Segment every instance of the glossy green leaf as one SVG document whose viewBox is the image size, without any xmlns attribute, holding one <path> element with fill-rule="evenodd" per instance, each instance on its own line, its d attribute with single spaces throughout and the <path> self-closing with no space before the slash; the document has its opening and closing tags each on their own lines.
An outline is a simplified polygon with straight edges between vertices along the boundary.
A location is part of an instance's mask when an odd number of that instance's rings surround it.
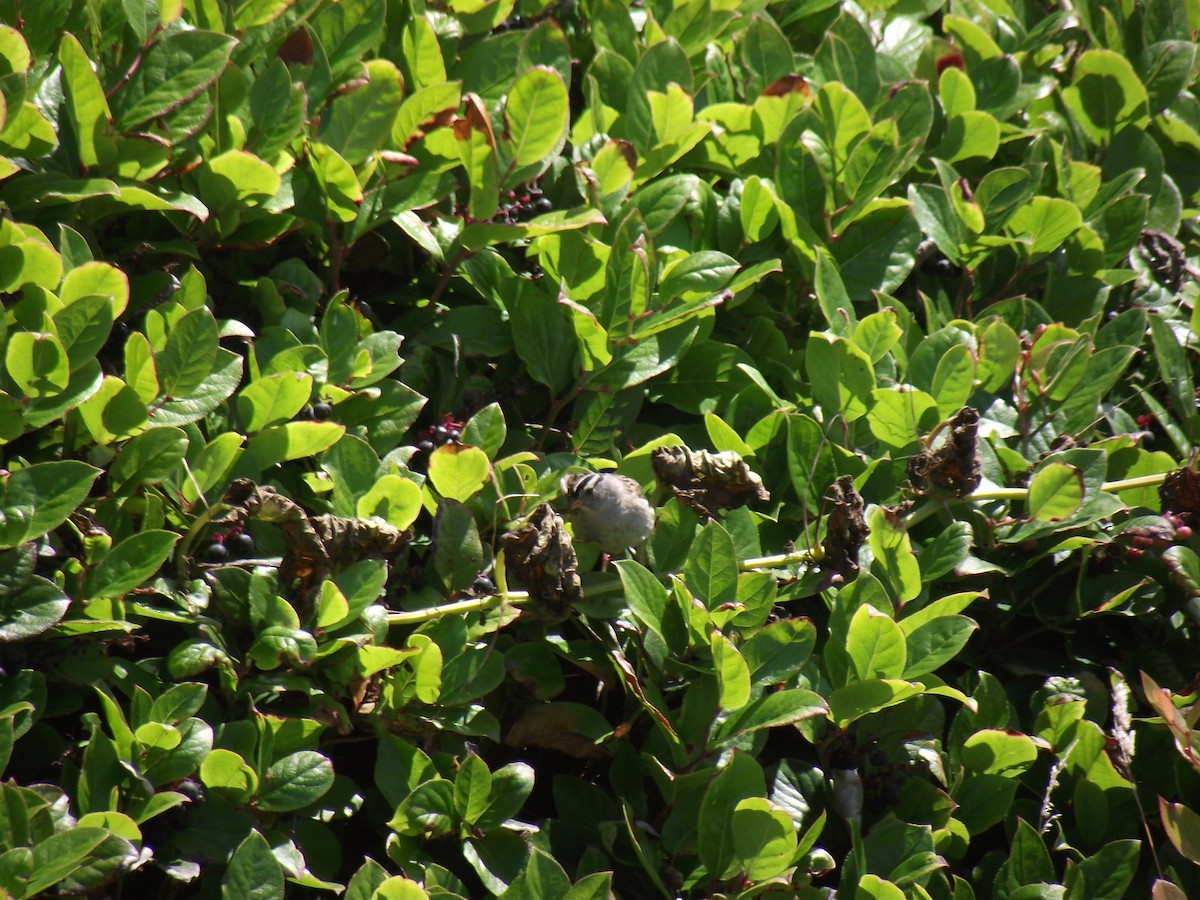
<svg viewBox="0 0 1200 900">
<path fill-rule="evenodd" d="M 434 488 L 444 498 L 464 502 L 476 494 L 488 480 L 491 469 L 486 453 L 477 447 L 452 444 L 446 444 L 434 451 L 429 459 L 429 478 Z"/>
<path fill-rule="evenodd" d="M 322 797 L 332 787 L 334 775 L 333 768 L 328 758 L 314 751 L 297 751 L 275 762 L 268 770 L 262 780 L 257 804 L 260 809 L 276 812 L 285 812 L 298 809 Z"/>
<path fill-rule="evenodd" d="M 1119 53 L 1104 49 L 1088 49 L 1075 61 L 1072 84 L 1063 90 L 1063 99 L 1078 121 L 1092 139 L 1099 142 L 1109 139 L 1124 126 L 1136 124 L 1145 119 L 1148 112 L 1148 96 L 1145 88 L 1128 60 Z"/>
<path fill-rule="evenodd" d="M 14 547 L 40 536 L 62 524 L 89 493 L 101 470 L 77 461 L 67 460 L 36 464 L 12 471 L 0 484 L 0 549 Z"/>
<path fill-rule="evenodd" d="M 725 604 L 735 602 L 737 594 L 737 559 L 732 538 L 720 524 L 712 522 L 703 529 L 693 543 L 684 568 L 684 574 L 689 590 L 710 610 L 715 610 Z"/>
<path fill-rule="evenodd" d="M 184 457 L 189 444 L 188 437 L 180 428 L 153 428 L 133 438 L 125 444 L 110 466 L 109 473 L 110 484 L 117 493 L 166 480 L 176 473 L 178 465 Z"/>
<path fill-rule="evenodd" d="M 1028 513 L 1031 518 L 1046 521 L 1060 521 L 1068 518 L 1080 509 L 1084 494 L 1084 485 L 1081 473 L 1076 467 L 1060 462 L 1051 462 L 1039 469 L 1030 482 L 1028 504 Z"/>
<path fill-rule="evenodd" d="M 727 710 L 739 709 L 748 702 L 751 690 L 750 671 L 744 659 L 728 638 L 718 632 L 714 632 L 710 639 L 710 645 L 718 687 L 718 695 L 721 708 Z"/>
<path fill-rule="evenodd" d="M 239 845 L 231 858 L 221 885 L 223 900 L 242 898 L 246 900 L 267 900 L 283 895 L 284 874 L 280 864 L 273 854 L 267 840 L 255 829 Z"/>
</svg>

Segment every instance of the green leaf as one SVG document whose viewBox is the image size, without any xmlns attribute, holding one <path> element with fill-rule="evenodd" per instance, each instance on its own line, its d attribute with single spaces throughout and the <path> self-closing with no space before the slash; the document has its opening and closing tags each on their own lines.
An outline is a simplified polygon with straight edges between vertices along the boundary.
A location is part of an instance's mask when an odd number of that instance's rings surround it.
<svg viewBox="0 0 1200 900">
<path fill-rule="evenodd" d="M 77 828 L 52 834 L 36 842 L 32 850 L 32 872 L 25 887 L 25 896 L 33 897 L 50 887 L 64 880 L 83 867 L 91 854 L 110 836 L 106 829 L 94 828 Z"/>
<path fill-rule="evenodd" d="M 870 130 L 871 120 L 861 99 L 841 82 L 829 82 L 822 86 L 814 101 L 814 109 L 818 111 L 825 130 L 825 140 L 832 157 L 834 175 L 840 181 L 853 145 Z"/>
<path fill-rule="evenodd" d="M 493 402 L 472 415 L 463 427 L 462 436 L 463 443 L 483 449 L 489 459 L 494 459 L 503 446 L 507 436 L 507 428 L 502 408 L 499 403 Z"/>
<path fill-rule="evenodd" d="M 416 91 L 404 100 L 396 117 L 392 132 L 392 140 L 396 147 L 403 149 L 423 134 L 423 129 L 430 128 L 441 114 L 458 108 L 461 97 L 461 82 L 431 84 Z"/>
<path fill-rule="evenodd" d="M 250 88 L 248 100 L 250 115 L 248 140 L 245 149 L 262 159 L 270 161 L 299 133 L 303 125 L 307 99 L 303 85 L 292 83 L 286 66 L 281 59 L 275 58 L 258 70 L 258 76 Z"/>
<path fill-rule="evenodd" d="M 921 571 L 922 582 L 929 583 L 935 581 L 952 571 L 969 556 L 969 552 L 973 542 L 973 532 L 969 523 L 955 521 L 922 548 L 918 561 Z"/>
<path fill-rule="evenodd" d="M 820 307 L 832 334 L 842 337 L 853 335 L 858 324 L 853 304 L 843 282 L 836 263 L 826 250 L 819 248 L 817 252 L 816 272 L 814 286 Z"/>
<path fill-rule="evenodd" d="M 1055 880 L 1054 866 L 1042 838 L 1034 828 L 1022 818 L 1018 816 L 1009 859 L 1001 869 L 998 881 L 1013 891 L 1023 886 L 1048 883 Z"/>
<path fill-rule="evenodd" d="M 535 781 L 535 769 L 525 762 L 514 762 L 506 765 L 492 772 L 491 800 L 488 809 L 480 817 L 477 823 L 479 828 L 485 831 L 497 828 L 512 819 L 520 812 L 533 789 Z M 597 727 L 606 727 L 606 723 Z"/>
<path fill-rule="evenodd" d="M 868 413 L 872 404 L 872 395 L 876 384 L 874 371 L 868 356 L 854 344 L 847 340 L 827 333 L 814 332 L 810 335 L 805 351 L 805 365 L 815 397 L 827 416 L 840 415 L 848 421 L 853 421 Z"/>
<path fill-rule="evenodd" d="M 333 785 L 334 771 L 328 758 L 314 751 L 305 750 L 290 754 L 272 765 L 263 779 L 257 803 L 258 808 L 271 812 L 286 812 L 299 809 L 319 799 L 326 794 Z"/>
<path fill-rule="evenodd" d="M 963 344 L 955 344 L 947 349 L 938 362 L 932 381 L 931 392 L 937 402 L 939 414 L 945 418 L 949 418 L 965 405 L 974 391 L 976 364 L 974 356 L 969 348 Z"/>
<path fill-rule="evenodd" d="M 1039 256 L 1056 250 L 1082 226 L 1082 216 L 1078 208 L 1067 200 L 1037 196 L 1017 210 L 1009 219 L 1005 227 L 1009 233 L 1026 244 L 1029 254 Z"/>
<path fill-rule="evenodd" d="M 1027 770 L 1037 758 L 1037 749 L 1032 739 L 1026 735 L 990 729 L 984 729 L 974 733 L 964 742 L 961 754 L 963 764 L 972 772 L 985 775 L 999 775 L 1009 778 L 1014 778 Z"/>
<path fill-rule="evenodd" d="M 924 624 L 907 634 L 907 656 L 910 661 L 903 671 L 902 678 L 912 679 L 935 671 L 958 654 L 979 626 L 975 621 L 963 616 L 942 616 Z"/>
<path fill-rule="evenodd" d="M 364 63 L 367 84 L 336 96 L 330 105 L 329 112 L 323 116 L 319 133 L 321 141 L 334 150 L 351 166 L 360 166 L 372 154 L 382 149 L 391 136 L 403 99 L 402 76 L 394 64 L 384 59 L 370 59 Z"/>
<path fill-rule="evenodd" d="M 189 396 L 213 374 L 218 358 L 218 328 L 212 313 L 204 306 L 189 312 L 174 322 L 163 350 L 154 356 L 162 395 L 168 398 Z"/>
<path fill-rule="evenodd" d="M 481 99 L 472 93 L 463 98 L 466 108 L 465 115 L 455 123 L 454 132 L 459 158 L 468 175 L 469 193 L 469 215 L 476 220 L 488 220 L 494 216 L 499 206 L 499 167 L 496 140 L 488 113 Z"/>
<path fill-rule="evenodd" d="M 397 474 L 387 474 L 378 479 L 367 492 L 357 499 L 356 513 L 359 518 L 374 516 L 382 518 L 398 529 L 405 530 L 415 521 L 421 510 L 421 489 L 412 481 Z"/>
<path fill-rule="evenodd" d="M 245 801 L 252 797 L 258 788 L 258 776 L 239 754 L 227 749 L 218 748 L 211 751 L 202 762 L 199 771 L 201 781 L 207 789 L 220 791 L 240 801 Z"/>
<path fill-rule="evenodd" d="M 65 348 L 55 333 L 18 331 L 9 336 L 6 354 L 6 366 L 9 374 L 25 398 L 53 397 L 66 389 L 70 379 L 70 362 Z"/>
<path fill-rule="evenodd" d="M 236 403 L 239 417 L 247 434 L 254 434 L 270 426 L 289 421 L 300 412 L 312 396 L 313 377 L 305 373 L 293 371 L 270 375 L 254 380 L 239 393 Z"/>
<path fill-rule="evenodd" d="M 788 689 L 767 694 L 745 706 L 718 727 L 718 736 L 722 740 L 764 729 L 797 723 L 806 719 L 827 714 L 829 709 L 822 697 L 813 691 L 801 689 Z"/>
<path fill-rule="evenodd" d="M 903 334 L 903 330 L 899 327 L 895 310 L 888 308 L 864 317 L 854 330 L 851 338 L 856 345 L 865 352 L 873 365 L 879 362 L 892 350 Z"/>
<path fill-rule="evenodd" d="M 1075 61 L 1072 84 L 1063 90 L 1064 102 L 1090 137 L 1098 143 L 1110 140 L 1115 133 L 1127 125 L 1139 125 L 1148 115 L 1148 94 L 1129 61 L 1123 55 L 1108 49 L 1088 49 Z"/>
<path fill-rule="evenodd" d="M 122 131 L 134 131 L 138 125 L 163 116 L 190 101 L 217 80 L 225 68 L 236 42 L 231 36 L 196 29 L 174 32 L 153 42 L 140 65 L 129 80 L 114 96 L 118 126 Z"/>
<path fill-rule="evenodd" d="M 990 160 L 995 157 L 1000 144 L 1001 126 L 991 114 L 981 111 L 969 111 L 953 117 L 948 121 L 942 142 L 936 149 L 937 156 L 950 163 L 967 160 Z"/>
<path fill-rule="evenodd" d="M 1183 422 L 1195 416 L 1195 390 L 1192 369 L 1184 350 L 1170 324 L 1161 316 L 1154 315 L 1149 318 L 1151 340 L 1159 370 L 1168 389 L 1172 405 Z"/>
<path fill-rule="evenodd" d="M 1059 521 L 1070 518 L 1082 507 L 1084 495 L 1084 484 L 1082 474 L 1075 466 L 1060 462 L 1049 462 L 1036 472 L 1030 483 L 1027 503 L 1029 518 L 1043 521 Z"/>
<path fill-rule="evenodd" d="M 69 359 L 71 371 L 76 371 L 95 358 L 97 353 L 108 339 L 113 324 L 115 303 L 111 296 L 89 295 L 77 299 L 54 315 L 55 328 Z"/>
<path fill-rule="evenodd" d="M 429 458 L 429 480 L 440 496 L 450 500 L 465 502 L 478 493 L 489 478 L 491 468 L 486 454 L 481 448 L 455 444 L 445 444 L 434 451 Z"/>
<path fill-rule="evenodd" d="M 743 707 L 750 698 L 751 686 L 749 669 L 744 659 L 728 638 L 715 630 L 710 637 L 710 646 L 718 688 L 718 696 L 721 709 L 734 710 Z"/>
<path fill-rule="evenodd" d="M 892 517 L 881 507 L 876 507 L 871 512 L 868 523 L 870 528 L 869 545 L 874 556 L 873 571 L 888 588 L 894 599 L 900 604 L 916 597 L 921 591 L 921 573 L 907 530 L 901 521 Z"/>
<path fill-rule="evenodd" d="M 459 767 L 454 780 L 455 812 L 465 822 L 473 826 L 488 806 L 492 787 L 491 773 L 487 765 L 475 753 L 469 753 Z"/>
<path fill-rule="evenodd" d="M 863 716 L 897 705 L 921 693 L 923 689 L 919 683 L 891 679 L 881 680 L 858 681 L 837 689 L 828 698 L 829 716 L 838 728 L 844 728 Z"/>
<path fill-rule="evenodd" d="M 1083 882 L 1083 891 L 1077 895 L 1069 890 L 1068 898 L 1102 898 L 1112 900 L 1125 896 L 1128 887 L 1136 873 L 1140 855 L 1141 843 L 1135 840 L 1117 840 L 1107 844 L 1094 854 L 1081 861 L 1076 868 Z M 1069 888 L 1071 884 L 1071 873 L 1069 870 L 1065 882 Z"/>
<path fill-rule="evenodd" d="M 454 808 L 454 788 L 450 781 L 438 777 L 417 785 L 409 795 L 399 804 L 393 817 L 388 823 L 389 827 L 401 834 L 417 835 L 422 833 L 433 836 L 448 835 L 452 828 L 452 815 Z"/>
<path fill-rule="evenodd" d="M 764 797 L 766 792 L 764 775 L 760 766 L 748 753 L 734 750 L 725 766 L 719 770 L 707 787 L 700 805 L 697 836 L 700 858 L 711 878 L 720 879 L 727 877 L 726 873 L 737 864 L 737 853 L 734 841 L 733 813 L 741 801 L 751 797 Z"/>
<path fill-rule="evenodd" d="M 746 872 L 747 878 L 757 881 L 768 879 L 780 874 L 790 866 L 797 846 L 796 828 L 787 812 L 761 797 L 749 797 L 739 802 L 734 808 L 732 823 L 735 852 Z"/>
<path fill-rule="evenodd" d="M 182 430 L 175 428 L 153 428 L 129 440 L 111 464 L 109 470 L 110 485 L 115 493 L 122 494 L 128 487 L 131 493 L 140 486 L 158 483 L 174 475 L 187 450 L 189 443 L 188 437 Z"/>
<path fill-rule="evenodd" d="M 867 603 L 857 609 L 850 622 L 846 646 L 852 669 L 852 674 L 860 680 L 899 678 L 905 669 L 907 660 L 905 636 L 898 625 L 888 616 Z"/>
<path fill-rule="evenodd" d="M 285 424 L 268 427 L 249 439 L 246 451 L 255 457 L 261 468 L 265 469 L 284 461 L 306 458 L 323 452 L 335 444 L 345 432 L 345 426 L 330 422 L 293 421 Z"/>
<path fill-rule="evenodd" d="M 755 174 L 747 179 L 742 191 L 740 209 L 740 222 L 747 241 L 754 242 L 760 241 L 769 236 L 779 224 L 780 217 L 777 208 L 777 200 L 771 187 Z"/>
<path fill-rule="evenodd" d="M 649 570 L 634 560 L 619 560 L 614 563 L 620 577 L 626 602 L 630 610 L 638 620 L 660 638 L 666 641 L 664 618 L 666 614 L 668 596 L 666 588 Z"/>
<path fill-rule="evenodd" d="M 711 522 L 705 526 L 692 544 L 683 573 L 689 589 L 710 611 L 736 601 L 738 571 L 736 554 L 733 541 L 728 532 L 718 522 Z"/>
<path fill-rule="evenodd" d="M 109 150 L 104 144 L 111 138 L 112 118 L 102 86 L 82 46 L 73 34 L 64 34 L 57 53 L 62 68 L 79 160 L 84 167 L 94 166 L 101 160 L 101 153 Z"/>
<path fill-rule="evenodd" d="M 90 493 L 93 484 L 101 470 L 77 461 L 67 460 L 34 464 L 14 471 L 0 482 L 0 549 L 11 548 L 38 537 L 58 527 Z"/>
<path fill-rule="evenodd" d="M 132 535 L 116 545 L 96 569 L 89 574 L 85 582 L 84 593 L 88 599 L 94 599 L 124 595 L 149 579 L 169 556 L 180 536 L 174 532 L 151 530 Z"/>
<path fill-rule="evenodd" d="M 464 590 L 472 585 L 483 567 L 483 550 L 475 520 L 468 509 L 456 500 L 445 500 L 439 505 L 434 524 L 434 560 L 437 571 L 451 591 Z"/>
<path fill-rule="evenodd" d="M 199 195 L 214 216 L 221 216 L 229 211 L 256 206 L 272 198 L 279 192 L 281 181 L 277 172 L 263 160 L 252 154 L 241 150 L 231 150 L 205 161 L 196 172 L 200 190 Z"/>
<path fill-rule="evenodd" d="M 825 492 L 839 475 L 830 447 L 830 443 L 820 424 L 810 417 L 800 414 L 787 416 L 788 438 L 788 468 L 794 490 L 799 497 L 806 501 L 808 510 L 813 514 L 819 509 Z"/>
<path fill-rule="evenodd" d="M 528 367 L 530 376 L 553 391 L 562 390 L 572 379 L 577 353 L 574 329 L 568 311 L 536 289 L 530 287 L 519 291 L 509 302 L 512 331 L 517 354 Z"/>
<path fill-rule="evenodd" d="M 252 830 L 239 846 L 231 858 L 221 883 L 221 900 L 273 900 L 282 896 L 284 888 L 284 874 L 267 841 L 257 830 Z"/>
<path fill-rule="evenodd" d="M 550 155 L 558 152 L 565 139 L 568 123 L 568 98 L 566 86 L 558 72 L 546 66 L 537 66 L 523 73 L 513 84 L 504 106 L 506 149 L 513 163 L 518 166 L 543 166 Z"/>
<path fill-rule="evenodd" d="M 22 586 L 20 590 L 0 595 L 0 643 L 27 639 L 48 631 L 64 618 L 70 605 L 70 599 L 56 584 L 36 575 Z"/>
</svg>

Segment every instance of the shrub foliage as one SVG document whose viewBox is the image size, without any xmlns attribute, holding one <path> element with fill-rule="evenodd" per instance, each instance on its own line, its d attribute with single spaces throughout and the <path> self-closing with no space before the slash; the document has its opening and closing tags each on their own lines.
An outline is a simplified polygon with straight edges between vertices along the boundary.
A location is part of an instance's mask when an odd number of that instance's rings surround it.
<svg viewBox="0 0 1200 900">
<path fill-rule="evenodd" d="M 0 455 L 0 895 L 104 893 L 242 898 L 344 893 L 349 898 L 829 897 L 1027 900 L 1200 896 L 1200 743 L 1194 730 L 1200 595 L 1196 377 L 1200 152 L 1196 0 L 1043 4 L 1027 0 L 644 0 L 159 0 L 0 0 Z M 563 527 L 563 475 L 615 469 L 650 492 L 658 525 L 645 545 L 611 562 Z"/>
</svg>

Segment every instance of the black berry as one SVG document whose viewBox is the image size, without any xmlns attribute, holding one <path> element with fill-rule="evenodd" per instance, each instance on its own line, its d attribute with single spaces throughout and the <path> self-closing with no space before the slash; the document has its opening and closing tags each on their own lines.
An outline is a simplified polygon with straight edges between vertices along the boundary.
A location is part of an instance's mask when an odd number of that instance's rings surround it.
<svg viewBox="0 0 1200 900">
<path fill-rule="evenodd" d="M 320 421 L 327 420 L 332 413 L 332 405 L 326 402 L 319 402 L 312 407 L 313 418 Z"/>
<path fill-rule="evenodd" d="M 227 560 L 229 556 L 229 551 L 222 542 L 214 542 L 206 549 L 206 558 L 209 562 L 218 563 Z"/>
<path fill-rule="evenodd" d="M 534 204 L 537 211 L 542 213 L 551 211 L 553 208 L 553 203 L 549 198 L 543 197 L 539 197 Z"/>
<path fill-rule="evenodd" d="M 238 558 L 246 558 L 253 554 L 255 547 L 255 543 L 253 537 L 248 533 L 243 531 L 227 539 L 224 546 Z"/>
</svg>

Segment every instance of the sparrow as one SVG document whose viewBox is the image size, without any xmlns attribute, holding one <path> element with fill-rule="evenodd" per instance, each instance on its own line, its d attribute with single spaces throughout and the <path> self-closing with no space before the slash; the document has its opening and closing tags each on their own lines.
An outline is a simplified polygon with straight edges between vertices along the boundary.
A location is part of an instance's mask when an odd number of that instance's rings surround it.
<svg viewBox="0 0 1200 900">
<path fill-rule="evenodd" d="M 561 489 L 569 504 L 568 513 L 576 540 L 598 543 L 606 553 L 623 551 L 641 544 L 652 531 L 655 520 L 655 511 L 645 497 L 639 484 L 631 478 L 610 473 L 574 473 L 564 476 L 561 482 Z"/>
</svg>

